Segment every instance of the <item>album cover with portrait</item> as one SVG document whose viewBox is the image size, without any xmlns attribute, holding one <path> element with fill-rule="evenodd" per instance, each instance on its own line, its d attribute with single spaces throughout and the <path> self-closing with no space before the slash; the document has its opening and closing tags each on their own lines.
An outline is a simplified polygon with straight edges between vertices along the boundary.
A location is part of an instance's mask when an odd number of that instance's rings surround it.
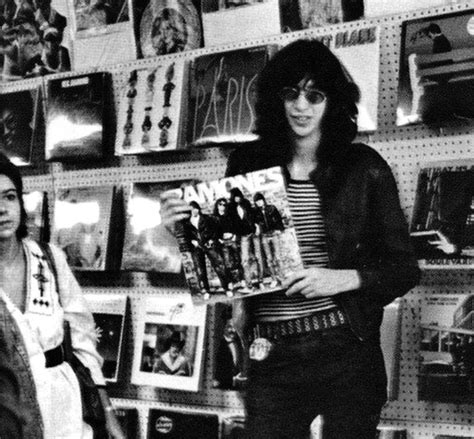
<svg viewBox="0 0 474 439">
<path fill-rule="evenodd" d="M 94 319 L 96 328 L 97 350 L 103 359 L 102 371 L 106 382 L 117 382 L 118 379 L 121 361 L 127 305 L 127 296 L 119 294 L 111 294 L 89 293 L 84 296 Z"/>
<path fill-rule="evenodd" d="M 214 321 L 213 336 L 214 344 L 212 352 L 213 362 L 213 374 L 212 387 L 217 389 L 228 390 L 244 390 L 247 383 L 247 371 L 249 363 L 249 350 L 245 336 L 245 331 L 243 318 L 244 314 L 234 305 L 239 302 L 227 302 L 225 303 L 216 303 L 213 308 L 214 314 L 213 323 Z"/>
<path fill-rule="evenodd" d="M 181 186 L 190 184 L 191 180 L 169 182 L 151 182 L 131 183 L 129 190 L 126 214 L 125 234 L 121 270 L 179 273 L 182 267 L 180 251 L 175 238 L 167 228 L 162 225 L 160 211 L 160 194 L 167 190 L 179 188 Z"/>
<path fill-rule="evenodd" d="M 367 0 L 298 0 L 296 6 L 299 11 L 301 19 L 301 28 L 306 29 L 357 20 L 364 18 L 364 2 Z M 294 3 L 286 0 L 286 3 Z M 289 30 L 298 30 L 291 28 Z"/>
<path fill-rule="evenodd" d="M 145 58 L 182 52 L 183 51 L 196 49 L 203 46 L 204 42 L 202 33 L 201 0 L 132 0 L 133 8 L 134 29 L 136 37 L 138 57 Z"/>
<path fill-rule="evenodd" d="M 137 320 L 137 336 L 135 340 L 131 383 L 139 385 L 145 385 L 178 390 L 183 390 L 195 392 L 199 391 L 203 362 L 203 349 L 206 319 L 206 306 L 194 306 L 189 295 L 182 295 L 146 298 L 140 302 Z"/>
<path fill-rule="evenodd" d="M 445 403 L 474 404 L 474 370 L 473 363 L 474 341 L 474 314 L 473 310 L 474 298 L 474 293 L 450 293 L 448 294 L 431 294 L 424 296 L 421 303 L 420 322 L 420 348 L 418 382 L 418 396 L 420 400 L 441 402 Z"/>
<path fill-rule="evenodd" d="M 117 133 L 115 141 L 115 155 L 156 153 L 175 149 L 181 147 L 180 141 L 182 116 L 182 102 L 185 95 L 184 86 L 184 79 L 186 75 L 186 60 L 158 60 L 146 68 L 128 70 L 127 79 L 119 88 L 119 96 L 117 122 Z"/>
<path fill-rule="evenodd" d="M 0 11 L 1 32 L 0 37 L 0 82 L 7 82 L 58 73 L 66 72 L 71 70 L 71 59 L 67 39 L 69 21 L 67 3 L 63 0 L 36 1 L 28 0 L 7 0 L 1 2 Z"/>
<path fill-rule="evenodd" d="M 290 212 L 283 174 L 280 167 L 271 168 L 212 181 L 207 181 L 181 188 L 177 193 L 190 205 L 191 213 L 189 219 L 176 223 L 176 233 L 182 255 L 184 273 L 193 298 L 198 303 L 202 300 L 210 302 L 225 301 L 246 296 L 275 292 L 281 290 L 281 283 L 286 275 L 302 268 L 302 262 L 292 217 Z"/>
<path fill-rule="evenodd" d="M 189 86 L 187 112 L 186 140 L 188 145 L 197 145 L 213 142 L 241 142 L 255 140 L 256 136 L 252 131 L 254 127 L 255 117 L 256 83 L 257 77 L 269 58 L 270 54 L 276 49 L 276 45 L 267 45 L 197 56 L 192 60 L 189 75 Z"/>
<path fill-rule="evenodd" d="M 65 252 L 68 263 L 73 270 L 92 271 L 103 271 L 111 267 L 111 259 L 108 251 L 110 246 L 109 239 L 109 231 L 113 223 L 111 220 L 115 188 L 111 186 L 93 186 L 89 187 L 79 187 L 59 189 L 54 200 L 54 208 L 51 235 L 51 241 Z"/>
<path fill-rule="evenodd" d="M 57 161 L 95 159 L 103 157 L 105 152 L 104 142 L 107 138 L 107 134 L 104 129 L 106 125 L 105 113 L 108 102 L 109 80 L 109 74 L 104 72 L 98 72 L 66 78 L 59 78 L 48 81 L 46 87 L 47 91 L 46 118 L 46 141 L 45 154 L 46 160 Z"/>
<path fill-rule="evenodd" d="M 33 163 L 33 154 L 35 147 L 41 140 L 39 137 L 42 111 L 40 88 L 36 86 L 33 88 L 7 93 L 0 94 L 0 151 L 4 153 L 16 166 L 27 166 Z"/>
<path fill-rule="evenodd" d="M 474 118 L 474 82 L 472 54 L 474 50 L 474 8 L 442 15 L 419 18 L 402 22 L 399 85 L 398 90 L 397 125 L 401 126 L 419 123 L 425 123 L 431 125 L 440 125 L 454 121 L 467 122 Z"/>
<path fill-rule="evenodd" d="M 170 410 L 162 409 L 150 409 L 148 415 L 148 424 L 147 439 L 219 439 L 219 417 L 217 414 Z"/>
<path fill-rule="evenodd" d="M 415 251 L 422 268 L 470 269 L 474 268 L 474 161 L 467 159 L 427 163 L 422 166 L 419 171 L 414 207 L 410 231 Z"/>
<path fill-rule="evenodd" d="M 49 223 L 47 192 L 41 191 L 24 191 L 23 196 L 23 201 L 27 217 L 26 221 L 28 233 L 28 237 L 33 240 L 43 242 L 49 242 Z"/>
</svg>

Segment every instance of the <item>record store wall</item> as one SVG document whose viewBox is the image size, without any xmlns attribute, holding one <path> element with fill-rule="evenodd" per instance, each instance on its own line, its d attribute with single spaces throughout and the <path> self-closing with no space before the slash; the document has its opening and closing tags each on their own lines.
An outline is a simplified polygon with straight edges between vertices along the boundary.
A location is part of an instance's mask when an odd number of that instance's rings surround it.
<svg viewBox="0 0 474 439">
<path fill-rule="evenodd" d="M 401 21 L 459 11 L 472 7 L 472 2 L 451 2 L 443 6 L 282 34 L 275 36 L 167 55 L 166 59 L 191 59 L 197 55 L 273 43 L 282 44 L 301 37 L 323 36 L 329 33 L 354 30 L 375 26 L 380 27 L 380 62 L 379 66 L 378 127 L 374 132 L 359 134 L 360 140 L 369 144 L 382 154 L 392 167 L 398 183 L 402 207 L 409 220 L 412 213 L 419 165 L 427 161 L 470 158 L 474 158 L 474 123 L 468 123 L 432 128 L 422 124 L 400 127 L 395 124 L 396 116 L 401 30 Z M 222 416 L 240 414 L 244 411 L 239 392 L 214 389 L 212 385 L 215 313 L 212 308 L 208 310 L 203 375 L 199 392 L 178 391 L 130 384 L 134 341 L 137 336 L 137 313 L 141 303 L 149 297 L 187 294 L 187 290 L 180 276 L 169 276 L 122 272 L 118 273 L 76 273 L 86 293 L 118 294 L 130 297 L 126 337 L 119 381 L 109 385 L 114 404 L 121 407 L 138 407 L 141 438 L 146 438 L 148 409 L 153 408 L 173 408 L 198 412 L 217 413 Z M 474 406 L 420 401 L 417 396 L 417 384 L 420 305 L 423 297 L 437 292 L 452 293 L 472 292 L 473 270 L 424 270 L 420 286 L 411 291 L 402 302 L 399 360 L 399 389 L 395 399 L 387 403 L 383 411 L 383 424 L 407 428 L 409 438 L 434 438 L 435 433 L 474 437 Z M 52 211 L 51 201 L 58 189 L 81 186 L 102 185 L 114 185 L 126 189 L 131 182 L 169 181 L 192 178 L 201 179 L 213 179 L 223 176 L 230 148 L 213 148 L 169 151 L 152 155 L 111 157 L 101 160 L 78 163 L 50 163 L 40 161 L 24 169 L 26 190 L 47 190 Z M 105 64 L 91 70 L 47 76 L 48 79 L 95 71 L 108 71 L 112 76 L 115 106 L 119 100 L 119 92 L 127 82 L 130 68 L 151 67 L 157 61 L 153 57 L 124 64 Z M 42 81 L 37 78 L 0 84 L 0 93 L 24 89 Z M 113 112 L 113 105 L 108 111 Z"/>
</svg>

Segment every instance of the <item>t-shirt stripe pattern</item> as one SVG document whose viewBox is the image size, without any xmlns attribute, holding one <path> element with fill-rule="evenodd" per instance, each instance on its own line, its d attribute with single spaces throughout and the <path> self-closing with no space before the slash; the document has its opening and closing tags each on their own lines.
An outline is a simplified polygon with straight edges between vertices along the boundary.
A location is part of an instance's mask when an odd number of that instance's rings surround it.
<svg viewBox="0 0 474 439">
<path fill-rule="evenodd" d="M 321 201 L 318 190 L 310 180 L 290 180 L 287 189 L 288 199 L 303 262 L 305 268 L 316 267 L 328 267 L 328 256 L 326 246 L 326 235 L 321 207 Z M 287 297 L 284 292 L 272 294 L 257 296 L 254 311 L 256 321 L 264 321 L 285 320 L 310 315 L 316 312 L 330 309 L 336 306 L 331 297 L 308 299 L 300 295 Z"/>
</svg>

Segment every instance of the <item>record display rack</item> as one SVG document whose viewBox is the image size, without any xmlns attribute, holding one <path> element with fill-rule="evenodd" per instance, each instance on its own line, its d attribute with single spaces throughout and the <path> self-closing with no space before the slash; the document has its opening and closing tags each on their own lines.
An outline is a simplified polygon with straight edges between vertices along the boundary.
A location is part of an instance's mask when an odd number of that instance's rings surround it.
<svg viewBox="0 0 474 439">
<path fill-rule="evenodd" d="M 375 148 L 391 165 L 398 184 L 402 207 L 409 220 L 413 209 L 419 166 L 426 161 L 474 158 L 474 123 L 433 128 L 423 125 L 395 126 L 396 115 L 401 21 L 460 11 L 472 7 L 472 2 L 455 2 L 446 0 L 443 6 L 278 35 L 257 40 L 202 49 L 165 56 L 174 59 L 184 58 L 189 59 L 198 55 L 272 43 L 284 44 L 300 37 L 320 37 L 329 32 L 349 32 L 371 26 L 380 26 L 380 70 L 378 112 L 378 127 L 376 132 L 360 134 L 359 139 Z M 406 428 L 409 438 L 434 438 L 435 434 L 448 434 L 469 437 L 474 437 L 474 406 L 420 401 L 417 396 L 417 385 L 420 306 L 424 296 L 434 293 L 455 293 L 472 292 L 474 281 L 474 271 L 440 270 L 423 272 L 421 284 L 406 295 L 403 302 L 398 397 L 384 406 L 382 424 Z M 215 148 L 173 151 L 146 157 L 132 156 L 113 157 L 99 161 L 80 163 L 41 163 L 37 166 L 24 169 L 26 190 L 44 190 L 53 195 L 59 188 L 112 184 L 125 188 L 132 182 L 177 180 L 190 178 L 213 179 L 223 176 L 229 149 Z M 201 389 L 198 393 L 160 389 L 149 386 L 130 385 L 131 361 L 124 362 L 118 383 L 109 386 L 113 402 L 118 407 L 138 407 L 141 439 L 146 438 L 148 409 L 159 407 L 232 415 L 244 412 L 241 397 L 236 391 L 225 391 L 212 388 L 212 371 L 214 314 L 211 308 L 207 318 L 204 366 Z M 184 280 L 145 273 L 126 273 L 112 274 L 106 278 L 81 273 L 78 278 L 86 293 L 110 293 L 127 295 L 130 299 L 130 307 L 127 343 L 123 350 L 123 359 L 133 356 L 133 342 L 137 332 L 137 313 L 142 301 L 151 296 L 187 294 Z M 153 65 L 154 59 L 148 58 L 131 63 L 99 66 L 92 71 L 106 71 L 111 72 L 116 105 L 119 90 L 127 81 L 127 67 L 143 68 Z M 0 93 L 19 90 L 33 84 L 40 84 L 44 79 L 35 78 L 11 83 L 0 83 Z M 65 74 L 50 75 L 45 79 L 70 76 L 85 72 L 76 71 Z"/>
</svg>

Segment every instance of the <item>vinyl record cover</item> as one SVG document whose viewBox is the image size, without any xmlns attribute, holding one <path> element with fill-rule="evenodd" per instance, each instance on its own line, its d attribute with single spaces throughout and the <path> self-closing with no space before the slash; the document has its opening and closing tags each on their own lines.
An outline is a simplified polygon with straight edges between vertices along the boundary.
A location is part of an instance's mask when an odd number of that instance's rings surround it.
<svg viewBox="0 0 474 439">
<path fill-rule="evenodd" d="M 23 200 L 25 209 L 27 216 L 27 221 L 28 237 L 36 241 L 42 241 L 47 242 L 49 237 L 48 222 L 48 210 L 47 193 L 42 191 L 31 191 L 23 193 Z"/>
<path fill-rule="evenodd" d="M 219 439 L 219 418 L 217 414 L 187 412 L 183 412 L 160 409 L 150 409 L 148 417 L 148 430 L 147 439 Z"/>
<path fill-rule="evenodd" d="M 419 172 L 414 208 L 410 231 L 416 254 L 423 268 L 461 268 L 472 269 L 474 265 L 474 160 L 455 160 L 453 161 L 433 162 L 424 164 Z"/>
<path fill-rule="evenodd" d="M 102 370 L 105 380 L 109 382 L 117 382 L 119 374 L 122 352 L 127 303 L 127 296 L 116 294 L 108 294 L 90 293 L 84 295 L 89 308 L 93 315 L 96 327 L 97 346 L 97 350 L 104 360 Z"/>
<path fill-rule="evenodd" d="M 420 328 L 420 357 L 418 391 L 420 400 L 427 400 L 447 403 L 468 404 L 474 404 L 474 294 L 470 293 L 463 294 L 431 294 L 424 297 L 421 305 Z"/>
<path fill-rule="evenodd" d="M 186 137 L 188 145 L 212 142 L 246 141 L 255 140 L 256 136 L 252 131 L 254 127 L 255 115 L 254 108 L 256 96 L 255 89 L 257 76 L 264 66 L 275 46 L 267 45 L 199 56 L 193 59 L 190 69 Z"/>
<path fill-rule="evenodd" d="M 126 407 L 122 407 L 114 407 L 114 412 L 124 432 L 127 439 L 136 439 L 139 437 L 138 422 L 138 411 L 136 408 Z M 113 439 L 110 435 L 108 439 Z"/>
<path fill-rule="evenodd" d="M 301 16 L 302 28 L 310 28 L 323 26 L 360 19 L 364 18 L 364 0 L 299 0 L 297 1 Z"/>
<path fill-rule="evenodd" d="M 67 5 L 64 0 L 41 1 L 9 0 L 1 2 L 0 13 L 1 30 L 0 39 L 0 82 L 18 80 L 55 73 L 59 73 L 71 70 L 71 63 L 68 45 L 68 14 Z"/>
<path fill-rule="evenodd" d="M 474 61 L 472 55 L 474 48 L 474 8 L 444 15 L 426 17 L 404 21 L 402 27 L 397 116 L 396 124 L 400 126 L 418 123 L 437 125 L 452 121 L 468 121 L 474 119 Z"/>
<path fill-rule="evenodd" d="M 183 390 L 195 392 L 199 391 L 203 362 L 203 352 L 206 317 L 206 306 L 194 306 L 189 295 L 174 295 L 170 296 L 148 298 L 141 301 L 137 319 L 137 336 L 135 340 L 131 383 L 139 385 L 145 385 L 178 390 Z"/>
<path fill-rule="evenodd" d="M 190 184 L 192 180 L 186 180 L 179 182 L 156 182 L 132 183 L 128 200 L 122 261 L 122 270 L 180 273 L 182 265 L 180 252 L 175 237 L 161 224 L 160 207 L 160 194 L 166 190 L 178 188 L 182 185 Z"/>
<path fill-rule="evenodd" d="M 16 166 L 26 166 L 32 164 L 32 159 L 33 149 L 38 139 L 38 126 L 42 107 L 39 86 L 34 88 L 8 93 L 0 94 L 0 149 Z"/>
<path fill-rule="evenodd" d="M 243 317 L 245 315 L 233 306 L 236 302 L 230 303 L 215 303 L 215 311 L 213 337 L 215 343 L 213 361 L 214 366 L 213 371 L 213 387 L 224 390 L 243 390 L 247 382 L 247 368 L 249 363 L 248 348 L 245 333 Z"/>
<path fill-rule="evenodd" d="M 302 268 L 302 261 L 290 212 L 282 171 L 279 166 L 242 175 L 204 182 L 182 188 L 181 195 L 191 207 L 191 217 L 177 224 L 177 234 L 182 254 L 184 273 L 194 299 L 198 300 L 218 301 L 278 291 L 285 275 Z"/>
<path fill-rule="evenodd" d="M 73 19 L 75 36 L 77 38 L 95 35 L 100 35 L 104 33 L 115 32 L 120 31 L 128 27 L 132 30 L 132 24 L 130 10 L 130 0 L 107 0 L 98 2 L 93 0 L 68 0 L 69 8 Z"/>
<path fill-rule="evenodd" d="M 135 25 L 135 30 L 139 56 L 144 58 L 175 53 L 188 50 L 196 49 L 203 46 L 201 15 L 201 5 L 200 0 L 133 0 L 133 10 Z"/>
<path fill-rule="evenodd" d="M 232 0 L 228 1 L 202 0 L 202 16 L 204 39 L 206 47 L 223 45 L 242 42 L 244 40 L 255 40 L 270 36 L 278 35 L 282 30 L 280 14 L 280 3 L 291 3 L 291 6 L 287 9 L 295 12 L 295 2 L 274 0 Z"/>
<path fill-rule="evenodd" d="M 181 114 L 182 101 L 185 94 L 184 89 L 184 79 L 186 75 L 186 62 L 182 60 L 159 60 L 145 69 L 132 70 L 128 71 L 128 81 L 121 86 L 118 106 L 117 127 L 117 133 L 115 143 L 115 155 L 154 153 L 176 149 L 180 146 L 179 138 L 182 119 Z"/>
<path fill-rule="evenodd" d="M 110 263 L 108 256 L 109 231 L 114 193 L 114 186 L 78 187 L 58 190 L 54 203 L 54 209 L 51 241 L 62 249 L 65 253 L 70 267 L 75 270 L 103 271 L 107 269 Z"/>
<path fill-rule="evenodd" d="M 74 77 L 53 79 L 47 82 L 46 146 L 45 153 L 46 159 L 59 161 L 64 160 L 101 158 L 104 154 L 104 118 L 108 87 L 108 73 L 98 72 Z"/>
</svg>

